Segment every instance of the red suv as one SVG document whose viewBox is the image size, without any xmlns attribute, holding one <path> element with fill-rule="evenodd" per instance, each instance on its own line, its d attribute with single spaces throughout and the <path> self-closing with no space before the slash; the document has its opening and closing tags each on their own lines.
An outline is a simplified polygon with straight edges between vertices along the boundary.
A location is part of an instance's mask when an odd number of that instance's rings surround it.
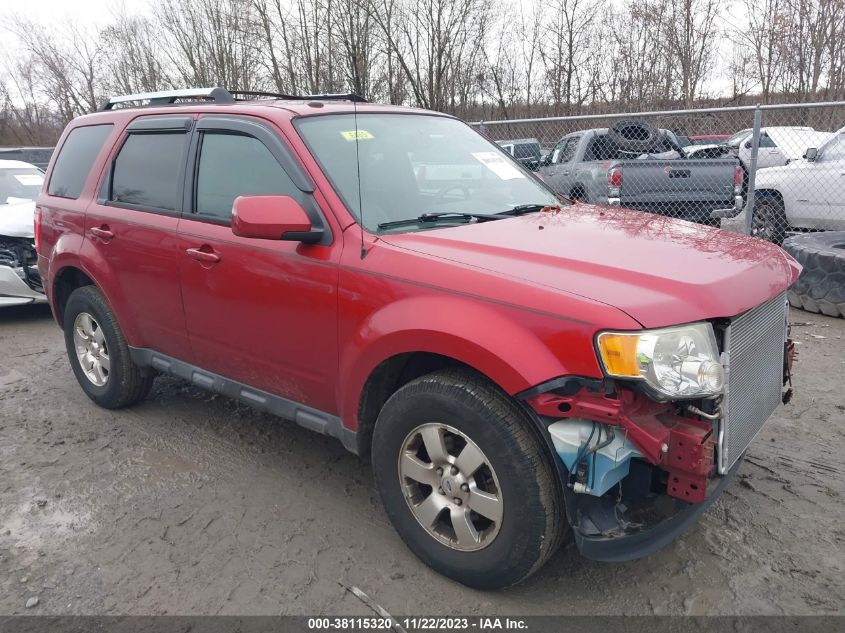
<svg viewBox="0 0 845 633">
<path fill-rule="evenodd" d="M 517 161 L 457 119 L 442 114 L 333 96 L 242 100 L 218 88 L 119 97 L 67 126 L 49 167 L 35 218 L 39 267 L 55 318 L 64 330 L 70 364 L 84 392 L 99 405 L 114 409 L 141 401 L 158 373 L 169 373 L 338 439 L 352 452 L 369 456 L 387 514 L 401 537 L 422 560 L 447 576 L 476 587 L 495 588 L 519 582 L 541 566 L 565 538 L 573 538 L 584 556 L 613 562 L 651 554 L 686 530 L 728 484 L 751 441 L 782 399 L 791 364 L 785 292 L 801 268 L 773 244 L 669 218 L 560 200 Z"/>
</svg>

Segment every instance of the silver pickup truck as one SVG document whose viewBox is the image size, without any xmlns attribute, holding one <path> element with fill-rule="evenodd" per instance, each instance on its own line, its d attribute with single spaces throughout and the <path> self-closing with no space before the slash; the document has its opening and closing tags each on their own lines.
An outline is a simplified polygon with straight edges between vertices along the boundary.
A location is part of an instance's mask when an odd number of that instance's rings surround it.
<svg viewBox="0 0 845 633">
<path fill-rule="evenodd" d="M 634 124 L 620 130 L 618 125 L 611 129 L 603 128 L 575 132 L 562 138 L 540 165 L 539 174 L 558 193 L 575 200 L 634 209 L 716 225 L 721 217 L 735 214 L 742 206 L 742 170 L 736 158 L 686 159 L 672 132 L 646 127 L 644 132 Z M 637 133 L 625 134 L 625 129 L 633 129 Z"/>
</svg>

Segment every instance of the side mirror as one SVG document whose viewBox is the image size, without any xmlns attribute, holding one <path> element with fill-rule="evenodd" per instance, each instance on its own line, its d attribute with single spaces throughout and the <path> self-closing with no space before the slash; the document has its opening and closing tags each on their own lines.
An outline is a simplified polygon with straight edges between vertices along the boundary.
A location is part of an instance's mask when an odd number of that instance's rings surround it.
<svg viewBox="0 0 845 633">
<path fill-rule="evenodd" d="M 233 204 L 231 229 L 234 235 L 247 238 L 297 241 L 311 243 L 319 241 L 322 235 L 322 230 L 313 231 L 310 219 L 305 211 L 296 200 L 288 196 L 274 195 L 249 195 L 237 197 Z"/>
<path fill-rule="evenodd" d="M 551 159 L 552 155 L 551 152 L 545 156 L 540 160 L 539 165 L 540 166 L 547 166 L 551 165 Z"/>
<path fill-rule="evenodd" d="M 817 159 L 818 155 L 818 149 L 813 147 L 806 149 L 804 157 L 808 162 L 813 162 Z"/>
</svg>

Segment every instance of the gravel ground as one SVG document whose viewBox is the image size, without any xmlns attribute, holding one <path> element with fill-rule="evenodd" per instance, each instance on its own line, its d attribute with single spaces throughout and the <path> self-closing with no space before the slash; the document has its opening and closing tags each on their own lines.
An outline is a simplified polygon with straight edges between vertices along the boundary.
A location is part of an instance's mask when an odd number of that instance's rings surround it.
<svg viewBox="0 0 845 633">
<path fill-rule="evenodd" d="M 798 342 L 794 402 L 778 410 L 754 444 L 736 482 L 691 531 L 673 545 L 643 561 L 606 565 L 581 559 L 570 544 L 525 584 L 505 592 L 477 592 L 443 579 L 413 558 L 390 527 L 377 499 L 369 467 L 334 441 L 167 378 L 159 378 L 150 399 L 130 410 L 111 412 L 97 408 L 79 390 L 68 364 L 61 335 L 44 306 L 0 311 L 0 526 L 0 614 L 372 614 L 369 607 L 346 588 L 357 587 L 393 614 L 845 614 L 845 468 L 841 454 L 845 435 L 845 321 L 793 311 L 794 335 Z"/>
</svg>

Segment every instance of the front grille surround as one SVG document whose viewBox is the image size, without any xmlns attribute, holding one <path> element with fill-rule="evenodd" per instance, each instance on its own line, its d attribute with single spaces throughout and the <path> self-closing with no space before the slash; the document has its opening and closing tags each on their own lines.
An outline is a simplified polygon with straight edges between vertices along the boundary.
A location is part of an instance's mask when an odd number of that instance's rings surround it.
<svg viewBox="0 0 845 633">
<path fill-rule="evenodd" d="M 786 294 L 782 294 L 732 319 L 724 334 L 723 362 L 726 376 L 718 438 L 718 470 L 720 474 L 726 474 L 741 456 L 760 431 L 766 421 L 781 402 L 783 383 L 783 362 L 788 324 L 788 306 Z"/>
</svg>

